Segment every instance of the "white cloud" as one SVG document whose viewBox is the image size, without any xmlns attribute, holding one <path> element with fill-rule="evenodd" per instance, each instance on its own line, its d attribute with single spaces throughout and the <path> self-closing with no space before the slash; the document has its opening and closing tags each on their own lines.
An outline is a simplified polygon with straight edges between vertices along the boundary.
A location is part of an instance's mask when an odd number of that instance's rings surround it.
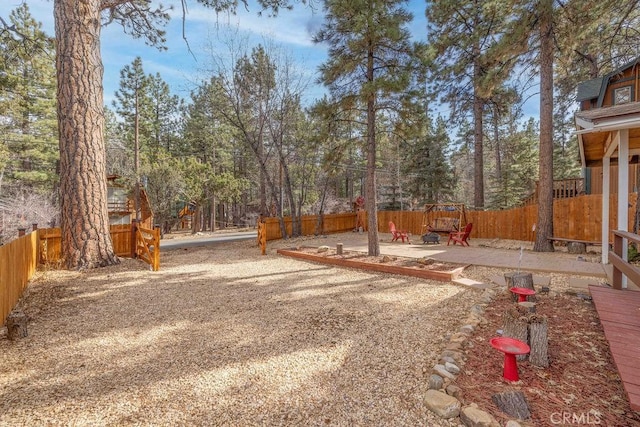
<svg viewBox="0 0 640 427">
<path fill-rule="evenodd" d="M 268 38 L 280 43 L 301 47 L 310 48 L 316 47 L 312 40 L 313 34 L 319 27 L 322 17 L 307 7 L 301 6 L 295 7 L 292 11 L 282 10 L 277 18 L 271 18 L 265 15 L 259 17 L 256 10 L 247 11 L 243 8 L 239 9 L 236 15 L 224 14 L 217 14 L 211 9 L 198 5 L 189 9 L 186 17 L 187 27 L 191 23 L 198 25 L 206 25 L 210 27 L 231 28 L 236 28 L 243 32 L 251 33 L 255 36 Z M 180 10 L 173 19 L 182 19 Z"/>
</svg>

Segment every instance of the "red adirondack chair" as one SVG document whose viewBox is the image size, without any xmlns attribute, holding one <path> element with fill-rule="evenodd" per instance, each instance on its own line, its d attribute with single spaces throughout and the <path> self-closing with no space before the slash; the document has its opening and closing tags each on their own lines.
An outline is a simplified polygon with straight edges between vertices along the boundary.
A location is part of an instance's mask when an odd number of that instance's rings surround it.
<svg viewBox="0 0 640 427">
<path fill-rule="evenodd" d="M 470 233 L 472 229 L 472 223 L 468 223 L 462 231 L 454 232 L 449 233 L 449 239 L 447 245 L 449 245 L 453 240 L 453 244 L 459 243 L 463 246 L 469 246 L 467 239 L 469 238 Z"/>
<path fill-rule="evenodd" d="M 406 238 L 409 243 L 409 236 L 407 231 L 405 230 L 397 230 L 395 224 L 391 221 L 389 221 L 389 228 L 392 235 L 392 242 L 396 241 L 400 238 L 404 244 L 405 238 Z"/>
</svg>

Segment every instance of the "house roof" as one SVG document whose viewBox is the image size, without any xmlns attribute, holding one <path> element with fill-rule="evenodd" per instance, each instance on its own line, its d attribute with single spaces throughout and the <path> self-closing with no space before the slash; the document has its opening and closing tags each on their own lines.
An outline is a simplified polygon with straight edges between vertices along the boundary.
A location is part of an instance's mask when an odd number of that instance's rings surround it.
<svg viewBox="0 0 640 427">
<path fill-rule="evenodd" d="M 640 57 L 638 57 L 621 66 L 604 76 L 589 80 L 578 84 L 576 100 L 578 102 L 598 98 L 597 107 L 601 107 L 603 102 L 606 90 L 611 78 L 640 63 Z"/>
<path fill-rule="evenodd" d="M 613 137 L 612 133 L 619 130 L 629 129 L 629 148 L 632 153 L 640 154 L 640 101 L 626 104 L 589 110 L 576 113 L 575 117 L 582 164 L 586 167 L 600 165 L 607 149 Z"/>
<path fill-rule="evenodd" d="M 598 98 L 602 87 L 603 77 L 600 77 L 580 83 L 577 88 L 577 95 L 576 100 L 579 102 L 596 98 Z"/>
</svg>

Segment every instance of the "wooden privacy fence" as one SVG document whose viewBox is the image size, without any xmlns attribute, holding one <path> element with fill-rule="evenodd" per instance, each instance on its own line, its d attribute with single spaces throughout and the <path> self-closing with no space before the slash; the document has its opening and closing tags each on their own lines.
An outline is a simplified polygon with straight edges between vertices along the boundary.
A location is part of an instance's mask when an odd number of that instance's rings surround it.
<svg viewBox="0 0 640 427">
<path fill-rule="evenodd" d="M 0 246 L 0 326 L 4 324 L 6 317 L 18 301 L 39 265 L 45 265 L 51 267 L 56 267 L 62 265 L 61 250 L 61 230 L 57 228 L 38 229 L 34 226 L 33 232 L 22 236 L 6 245 Z M 122 257 L 131 257 L 136 256 L 141 260 L 149 264 L 154 271 L 159 270 L 160 238 L 160 230 L 158 226 L 152 230 L 139 227 L 134 228 L 130 225 L 112 225 L 110 231 L 115 253 Z"/>
<path fill-rule="evenodd" d="M 38 229 L 39 239 L 39 263 L 50 266 L 56 266 L 62 263 L 61 250 L 61 228 L 46 228 L 44 229 Z M 122 225 L 111 225 L 110 230 L 114 251 L 118 256 L 125 257 L 132 257 L 132 229 L 130 224 Z"/>
<path fill-rule="evenodd" d="M 329 214 L 323 215 L 321 223 L 321 231 L 317 230 L 318 219 L 317 215 L 302 216 L 302 235 L 326 234 L 350 231 L 355 229 L 356 212 L 352 213 Z M 276 240 L 282 238 L 279 219 L 271 217 L 269 218 L 263 218 L 265 225 L 267 240 Z M 287 232 L 291 236 L 292 224 L 291 218 L 287 217 L 284 219 Z"/>
<path fill-rule="evenodd" d="M 554 237 L 588 241 L 601 241 L 602 209 L 602 195 L 584 195 L 582 196 L 554 200 Z M 537 223 L 537 204 L 507 210 L 491 211 L 466 211 L 467 222 L 473 223 L 472 238 L 496 238 L 529 241 L 535 241 L 534 227 Z M 440 217 L 458 217 L 458 212 L 436 211 L 429 212 L 425 215 L 423 211 L 378 211 L 378 232 L 389 233 L 388 224 L 392 220 L 398 229 L 405 229 L 414 235 L 422 235 L 424 215 L 428 224 Z M 355 229 L 356 213 L 351 213 L 324 215 L 322 231 L 316 231 L 317 215 L 303 216 L 302 223 L 303 235 L 324 234 L 351 231 Z M 267 240 L 281 239 L 279 223 L 276 218 L 266 218 Z M 617 194 L 610 196 L 609 230 L 617 229 Z M 632 231 L 637 195 L 632 192 L 629 196 L 629 220 L 628 229 Z M 288 234 L 291 232 L 291 219 L 285 219 Z M 613 233 L 609 240 L 613 241 Z"/>
<path fill-rule="evenodd" d="M 155 272 L 159 269 L 160 228 L 156 227 L 152 230 L 137 226 L 133 228 L 133 224 L 125 224 L 121 225 L 111 225 L 110 230 L 114 252 L 119 257 L 138 258 L 150 265 Z M 62 263 L 61 254 L 61 232 L 60 228 L 48 228 L 46 229 L 39 229 L 39 263 L 50 266 L 56 266 Z"/>
<path fill-rule="evenodd" d="M 38 241 L 37 232 L 34 232 L 18 238 L 5 245 L 0 246 L 0 325 L 4 325 L 5 320 L 7 316 L 21 296 L 31 278 L 35 272 L 38 264 Z"/>
</svg>

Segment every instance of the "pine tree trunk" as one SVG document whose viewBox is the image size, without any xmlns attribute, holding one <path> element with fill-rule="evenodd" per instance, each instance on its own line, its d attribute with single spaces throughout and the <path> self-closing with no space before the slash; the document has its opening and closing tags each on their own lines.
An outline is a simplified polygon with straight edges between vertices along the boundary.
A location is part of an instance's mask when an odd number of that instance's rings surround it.
<svg viewBox="0 0 640 427">
<path fill-rule="evenodd" d="M 516 272 L 509 272 L 504 274 L 505 281 L 506 285 L 506 290 L 509 291 L 513 287 L 520 287 L 535 290 L 533 283 L 532 273 Z M 512 299 L 515 303 L 518 299 L 518 296 L 512 293 Z"/>
<path fill-rule="evenodd" d="M 378 256 L 380 252 L 378 232 L 376 193 L 376 143 L 375 126 L 376 116 L 375 105 L 376 101 L 375 97 L 375 93 L 371 93 L 368 98 L 367 103 L 367 165 L 365 191 L 365 201 L 368 218 L 368 256 Z M 368 53 L 367 79 L 370 83 L 374 81 L 374 55 L 373 48 L 370 47 Z"/>
<path fill-rule="evenodd" d="M 54 11 L 57 55 L 56 59 L 58 88 L 57 92 L 60 150 L 60 185 L 62 252 L 67 268 L 82 269 L 111 265 L 119 262 L 112 245 L 107 205 L 106 154 L 103 136 L 104 132 L 103 91 L 102 81 L 103 69 L 100 51 L 100 39 L 101 21 L 99 0 L 55 0 Z"/>
<path fill-rule="evenodd" d="M 479 96 L 477 87 L 474 85 L 473 109 L 474 127 L 474 208 L 484 208 L 484 186 L 483 135 L 483 101 Z M 474 81 L 479 81 L 481 73 L 481 67 L 479 63 L 480 52 L 478 46 L 476 54 L 478 56 L 474 62 Z"/>
<path fill-rule="evenodd" d="M 553 242 L 548 239 L 553 236 L 553 59 L 554 51 L 553 28 L 553 0 L 541 0 L 539 4 L 540 28 L 540 133 L 539 162 L 538 211 L 538 220 L 536 230 L 536 238 L 533 251 L 542 252 L 554 252 Z"/>
</svg>

